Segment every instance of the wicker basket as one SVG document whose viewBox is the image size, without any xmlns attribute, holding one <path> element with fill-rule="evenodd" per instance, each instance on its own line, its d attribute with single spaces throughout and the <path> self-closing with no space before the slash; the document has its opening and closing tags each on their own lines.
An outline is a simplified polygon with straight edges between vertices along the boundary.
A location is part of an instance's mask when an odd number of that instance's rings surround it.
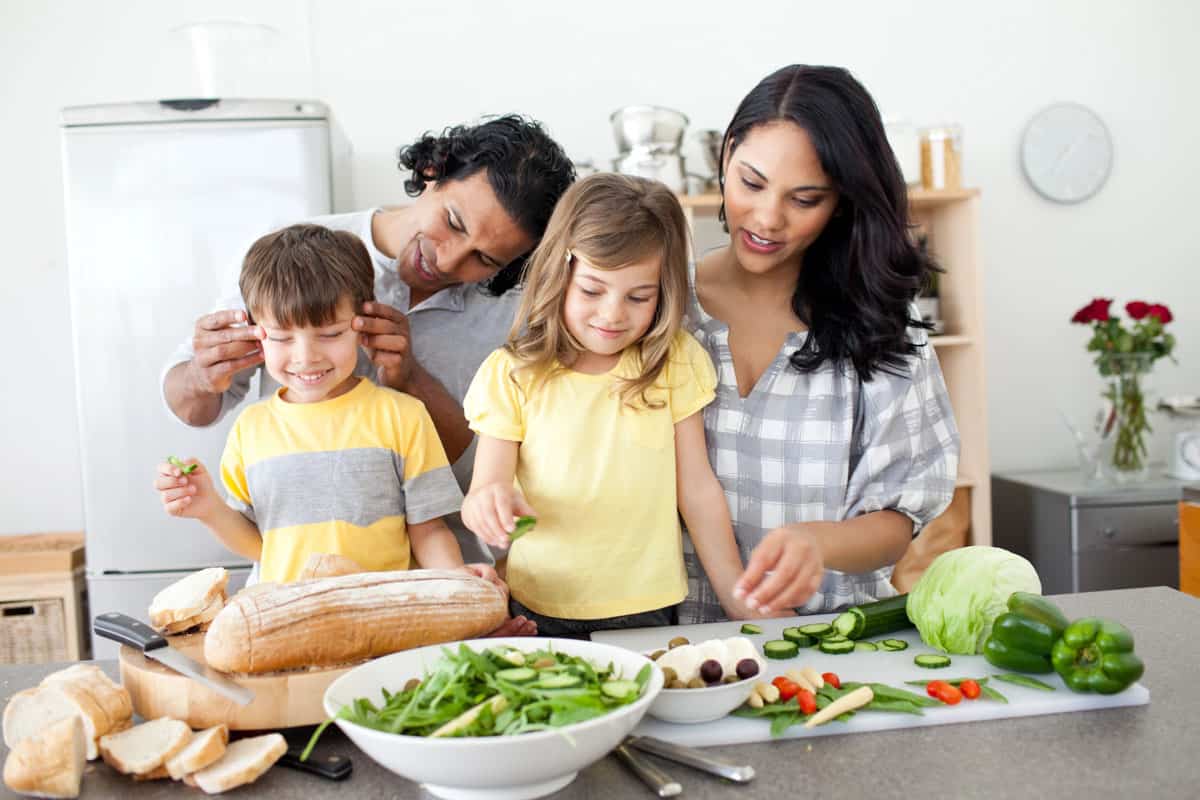
<svg viewBox="0 0 1200 800">
<path fill-rule="evenodd" d="M 0 602 L 0 663 L 17 664 L 28 664 L 67 661 L 68 657 L 62 598 L 47 598 L 33 600 Z"/>
</svg>

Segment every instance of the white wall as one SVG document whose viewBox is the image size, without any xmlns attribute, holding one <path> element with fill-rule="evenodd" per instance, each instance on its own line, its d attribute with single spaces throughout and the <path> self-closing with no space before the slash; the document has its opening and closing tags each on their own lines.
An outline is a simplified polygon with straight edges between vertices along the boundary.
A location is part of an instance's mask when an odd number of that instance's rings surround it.
<svg viewBox="0 0 1200 800">
<path fill-rule="evenodd" d="M 935 0 L 904 3 L 838 2 L 651 3 L 616 0 L 592 7 L 563 2 L 376 2 L 337 0 L 162 3 L 151 0 L 8 0 L 0 5 L 0 93 L 4 122 L 0 151 L 3 289 L 0 295 L 7 373 L 0 399 L 0 533 L 82 528 L 62 216 L 57 114 L 61 106 L 201 94 L 185 39 L 168 31 L 183 22 L 225 17 L 271 24 L 281 32 L 254 74 L 217 75 L 222 94 L 316 97 L 331 104 L 352 147 L 354 195 L 345 207 L 400 201 L 403 192 L 393 159 L 395 148 L 425 130 L 491 113 L 518 110 L 542 119 L 573 157 L 604 163 L 615 153 L 606 116 L 621 105 L 648 102 L 682 109 L 695 128 L 722 128 L 742 95 L 769 70 L 794 62 L 843 64 L 871 89 L 883 111 L 922 123 L 956 119 L 966 127 L 966 182 L 982 188 L 991 445 L 995 469 L 1068 466 L 1074 454 L 1054 408 L 1090 405 L 1098 382 L 1082 349 L 1087 331 L 1066 324 L 1071 313 L 1095 295 L 1168 302 L 1177 312 L 1180 366 L 1159 363 L 1154 380 L 1167 393 L 1200 392 L 1200 227 L 1193 220 L 1200 169 L 1200 121 L 1194 81 L 1200 74 L 1200 4 L 1184 0 L 1149 3 L 1017 0 L 987 5 Z M 1016 151 L 1023 125 L 1036 110 L 1058 99 L 1087 103 L 1107 121 L 1116 143 L 1113 176 L 1100 194 L 1081 206 L 1059 207 L 1039 199 L 1021 177 Z"/>
</svg>

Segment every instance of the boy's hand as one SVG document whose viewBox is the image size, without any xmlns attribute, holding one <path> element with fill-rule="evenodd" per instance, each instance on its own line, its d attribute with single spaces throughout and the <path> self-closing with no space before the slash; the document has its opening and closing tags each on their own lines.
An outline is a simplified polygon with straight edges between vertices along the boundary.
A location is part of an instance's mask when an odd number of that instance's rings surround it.
<svg viewBox="0 0 1200 800">
<path fill-rule="evenodd" d="M 497 629 L 485 635 L 487 637 L 534 636 L 538 633 L 536 623 L 523 616 L 507 618 Z M 495 569 L 488 564 L 478 563 L 465 564 L 462 569 L 471 574 L 489 581 L 502 590 L 506 604 L 509 594 L 507 584 L 501 579 Z"/>
<path fill-rule="evenodd" d="M 188 475 L 179 467 L 165 461 L 157 465 L 153 485 L 160 495 L 164 508 L 169 515 L 178 517 L 202 519 L 209 515 L 214 505 L 221 502 L 210 475 L 203 465 L 193 459 L 188 459 L 183 462 L 185 467 L 194 463 L 194 468 Z"/>
<path fill-rule="evenodd" d="M 384 303 L 369 301 L 363 303 L 362 313 L 354 318 L 351 326 L 360 333 L 362 344 L 376 368 L 378 383 L 403 392 L 416 364 L 411 348 L 411 336 L 408 319 L 403 313 Z"/>
<path fill-rule="evenodd" d="M 465 526 L 490 545 L 505 548 L 510 547 L 510 535 L 514 529 L 517 516 L 536 516 L 536 512 L 528 504 L 523 496 L 510 484 L 497 483 L 470 490 L 464 501 L 461 512 Z"/>
<path fill-rule="evenodd" d="M 243 325 L 248 319 L 244 310 L 222 310 L 202 316 L 195 322 L 192 344 L 194 354 L 189 366 L 192 383 L 204 392 L 220 395 L 229 389 L 236 373 L 263 363 L 261 341 L 263 334 L 260 327 Z"/>
</svg>

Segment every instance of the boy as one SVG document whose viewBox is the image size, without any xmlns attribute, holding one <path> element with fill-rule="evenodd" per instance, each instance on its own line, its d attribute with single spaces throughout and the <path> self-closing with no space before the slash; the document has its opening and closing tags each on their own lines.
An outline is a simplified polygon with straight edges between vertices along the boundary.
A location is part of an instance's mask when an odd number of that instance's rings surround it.
<svg viewBox="0 0 1200 800">
<path fill-rule="evenodd" d="M 199 464 L 188 475 L 172 464 L 159 464 L 155 483 L 168 514 L 199 519 L 229 550 L 260 563 L 260 581 L 285 582 L 297 580 L 311 554 L 345 555 L 369 571 L 408 569 L 412 555 L 424 568 L 462 568 L 503 586 L 490 565 L 464 565 L 457 541 L 440 517 L 458 510 L 463 499 L 427 410 L 419 400 L 354 376 L 360 337 L 350 326 L 357 310 L 374 295 L 374 269 L 364 244 L 353 234 L 312 225 L 293 225 L 256 240 L 244 260 L 239 285 L 262 346 L 266 370 L 281 386 L 275 395 L 244 410 L 231 429 L 220 465 L 220 478 L 229 500 L 223 504 L 205 467 Z"/>
</svg>

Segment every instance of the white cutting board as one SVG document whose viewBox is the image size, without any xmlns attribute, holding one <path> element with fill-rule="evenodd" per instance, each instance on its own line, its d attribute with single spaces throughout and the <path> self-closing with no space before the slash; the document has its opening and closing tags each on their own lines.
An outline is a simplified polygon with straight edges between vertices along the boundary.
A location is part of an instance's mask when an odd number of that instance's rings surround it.
<svg viewBox="0 0 1200 800">
<path fill-rule="evenodd" d="M 781 738 L 832 735 L 1140 705 L 1149 703 L 1149 691 L 1139 683 L 1116 695 L 1082 694 L 1070 691 L 1056 674 L 1034 676 L 1057 689 L 1053 692 L 1026 688 L 992 679 L 989 683 L 1009 700 L 1007 705 L 982 698 L 973 701 L 965 699 L 956 706 L 926 708 L 922 716 L 901 713 L 859 712 L 847 722 L 834 721 L 809 730 L 798 724 L 787 729 Z M 923 643 L 915 629 L 878 638 L 905 639 L 910 647 L 900 652 L 855 652 L 843 655 L 829 655 L 814 648 L 802 648 L 796 658 L 788 660 L 767 659 L 767 681 L 789 669 L 809 665 L 819 672 L 835 672 L 842 681 L 877 682 L 919 693 L 924 691 L 922 687 L 905 685 L 904 681 L 985 676 L 1005 672 L 990 665 L 982 656 L 951 656 L 952 664 L 944 669 L 924 669 L 913 664 L 915 654 L 937 652 Z M 692 746 L 709 746 L 771 740 L 769 719 L 747 719 L 730 716 L 714 722 L 687 725 L 662 722 L 647 715 L 633 732 Z M 633 629 L 592 633 L 592 640 L 647 653 L 664 648 L 672 637 L 683 636 L 694 644 L 709 639 L 742 635 L 739 621 L 695 625 Z M 762 635 L 745 635 L 761 649 L 763 642 L 781 638 L 784 627 L 831 621 L 836 614 L 761 620 Z"/>
</svg>

